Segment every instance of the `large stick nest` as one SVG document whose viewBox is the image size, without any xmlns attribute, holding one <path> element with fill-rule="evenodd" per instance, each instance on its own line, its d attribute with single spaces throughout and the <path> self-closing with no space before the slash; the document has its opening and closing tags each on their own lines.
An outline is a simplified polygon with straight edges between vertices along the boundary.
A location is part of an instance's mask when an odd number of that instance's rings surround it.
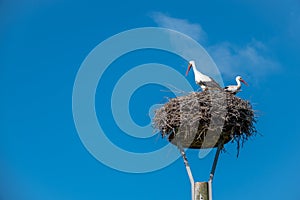
<svg viewBox="0 0 300 200">
<path fill-rule="evenodd" d="M 217 147 L 219 142 L 225 144 L 231 141 L 237 143 L 238 151 L 240 148 L 240 144 L 242 144 L 252 135 L 256 134 L 256 130 L 254 126 L 255 122 L 255 116 L 250 102 L 241 99 L 232 94 L 221 91 L 205 91 L 203 92 L 193 92 L 185 96 L 176 97 L 171 99 L 163 106 L 155 111 L 155 115 L 153 119 L 154 127 L 160 131 L 162 137 L 167 137 L 170 142 L 181 147 L 198 149 L 203 148 L 210 148 Z"/>
</svg>

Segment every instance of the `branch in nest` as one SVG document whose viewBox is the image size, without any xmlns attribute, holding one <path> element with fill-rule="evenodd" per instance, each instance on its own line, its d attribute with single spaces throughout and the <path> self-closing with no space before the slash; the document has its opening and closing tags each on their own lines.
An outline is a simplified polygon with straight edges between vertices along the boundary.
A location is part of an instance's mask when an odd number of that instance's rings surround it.
<svg viewBox="0 0 300 200">
<path fill-rule="evenodd" d="M 220 139 L 224 140 L 225 143 L 232 142 L 237 144 L 238 153 L 240 148 L 248 138 L 256 134 L 256 129 L 254 125 L 256 122 L 254 112 L 250 103 L 229 93 L 220 91 L 216 92 L 205 91 L 203 92 L 193 92 L 185 96 L 176 97 L 171 99 L 163 106 L 155 111 L 155 115 L 153 119 L 154 127 L 161 132 L 162 137 L 167 137 L 170 142 L 176 145 L 180 143 L 184 148 L 194 148 L 198 149 L 203 148 L 211 148 L 215 147 Z"/>
</svg>

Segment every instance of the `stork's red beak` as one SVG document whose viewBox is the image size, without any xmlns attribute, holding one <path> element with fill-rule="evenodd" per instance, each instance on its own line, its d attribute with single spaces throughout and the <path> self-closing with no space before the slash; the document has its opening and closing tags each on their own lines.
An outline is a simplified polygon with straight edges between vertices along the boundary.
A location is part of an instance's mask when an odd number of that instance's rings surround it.
<svg viewBox="0 0 300 200">
<path fill-rule="evenodd" d="M 192 64 L 189 64 L 186 72 L 186 76 L 187 76 L 192 66 Z"/>
<path fill-rule="evenodd" d="M 241 82 L 243 82 L 247 87 L 248 85 L 248 83 L 246 82 L 242 79 L 241 78 Z"/>
</svg>

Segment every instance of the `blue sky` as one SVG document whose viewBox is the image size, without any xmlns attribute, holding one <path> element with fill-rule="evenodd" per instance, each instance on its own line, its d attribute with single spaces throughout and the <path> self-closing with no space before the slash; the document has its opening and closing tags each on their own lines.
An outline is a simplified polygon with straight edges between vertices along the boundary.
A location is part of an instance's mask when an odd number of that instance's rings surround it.
<svg viewBox="0 0 300 200">
<path fill-rule="evenodd" d="M 214 199 L 226 200 L 275 199 L 300 199 L 299 185 L 300 181 L 300 159 L 298 145 L 300 139 L 299 116 L 299 91 L 298 87 L 300 58 L 298 54 L 300 50 L 300 4 L 298 0 L 276 1 L 267 0 L 255 1 L 239 1 L 235 0 L 223 1 L 186 1 L 182 2 L 166 1 L 110 1 L 106 3 L 95 1 L 4 0 L 0 4 L 0 83 L 1 87 L 0 162 L 0 198 L 4 200 L 48 200 L 144 199 L 190 199 L 190 184 L 182 160 L 177 160 L 163 169 L 148 173 L 125 173 L 106 166 L 93 157 L 83 145 L 79 137 L 74 123 L 72 109 L 72 97 L 73 87 L 77 72 L 86 57 L 99 43 L 116 34 L 130 29 L 144 27 L 166 27 L 185 33 L 200 43 L 214 60 L 221 73 L 225 85 L 232 84 L 236 75 L 242 75 L 249 84 L 238 96 L 251 101 L 258 115 L 257 129 L 262 135 L 249 140 L 236 158 L 235 144 L 227 145 L 228 152 L 221 155 L 214 182 Z M 171 66 L 181 74 L 185 73 L 186 61 L 173 55 L 161 51 L 148 49 L 144 51 L 137 51 L 121 57 L 108 68 L 99 82 L 95 96 L 97 116 L 107 135 L 114 144 L 129 151 L 146 152 L 154 150 L 168 144 L 157 135 L 146 139 L 128 137 L 116 124 L 110 109 L 111 94 L 114 86 L 124 73 L 141 64 L 153 62 Z M 145 85 L 137 90 L 131 97 L 129 109 L 132 117 L 139 126 L 149 124 L 148 110 L 154 104 L 166 102 L 165 97 L 175 97 L 171 92 L 163 92 L 166 88 L 156 85 Z M 206 181 L 214 154 L 209 154 L 205 158 L 199 159 L 197 151 L 190 149 L 187 153 L 196 181 Z M 186 78 L 196 90 L 192 75 Z"/>
</svg>

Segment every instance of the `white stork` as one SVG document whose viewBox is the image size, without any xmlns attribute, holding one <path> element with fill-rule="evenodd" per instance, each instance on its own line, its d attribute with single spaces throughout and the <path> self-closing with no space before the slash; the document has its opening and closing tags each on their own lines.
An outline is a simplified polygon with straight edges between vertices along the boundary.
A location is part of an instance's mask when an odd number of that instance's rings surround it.
<svg viewBox="0 0 300 200">
<path fill-rule="evenodd" d="M 242 82 L 246 85 L 248 86 L 248 84 L 243 80 L 241 76 L 237 76 L 236 79 L 237 85 L 230 85 L 225 87 L 224 90 L 224 91 L 234 94 L 236 94 L 242 90 L 240 90 L 241 88 L 241 82 Z"/>
<path fill-rule="evenodd" d="M 191 68 L 193 68 L 196 85 L 197 83 L 204 91 L 210 89 L 215 89 L 222 90 L 222 89 L 218 83 L 213 79 L 210 77 L 203 74 L 199 71 L 197 69 L 195 63 L 195 61 L 191 60 L 193 61 L 189 61 L 189 64 L 186 73 L 186 77 Z"/>
</svg>

